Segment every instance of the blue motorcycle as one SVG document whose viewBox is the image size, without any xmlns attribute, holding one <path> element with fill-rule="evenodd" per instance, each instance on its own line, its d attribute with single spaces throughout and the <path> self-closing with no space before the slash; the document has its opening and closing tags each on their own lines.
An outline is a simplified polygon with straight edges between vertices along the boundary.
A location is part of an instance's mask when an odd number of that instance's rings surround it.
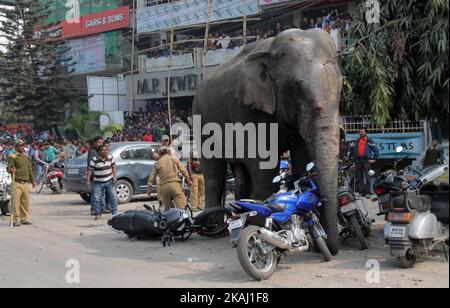
<svg viewBox="0 0 450 308">
<path fill-rule="evenodd" d="M 315 165 L 311 162 L 307 167 L 307 173 L 298 179 L 286 179 L 287 187 L 294 186 L 290 192 L 280 191 L 265 202 L 254 200 L 241 200 L 230 203 L 226 206 L 232 213 L 232 217 L 228 220 L 230 236 L 230 240 L 236 242 L 239 262 L 247 274 L 255 280 L 264 280 L 270 278 L 283 255 L 289 252 L 307 252 L 313 243 L 324 256 L 326 261 L 330 261 L 332 257 L 326 243 L 327 236 L 319 221 L 317 208 L 321 206 L 319 199 L 318 189 L 313 179 L 315 175 L 313 171 Z M 279 183 L 283 180 L 282 176 L 278 176 L 274 179 L 274 183 Z"/>
</svg>

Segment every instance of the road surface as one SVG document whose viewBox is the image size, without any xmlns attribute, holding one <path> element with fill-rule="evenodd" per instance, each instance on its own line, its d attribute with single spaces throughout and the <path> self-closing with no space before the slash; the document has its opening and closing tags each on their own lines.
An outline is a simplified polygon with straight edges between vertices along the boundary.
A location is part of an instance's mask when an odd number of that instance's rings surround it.
<svg viewBox="0 0 450 308">
<path fill-rule="evenodd" d="M 8 217 L 0 217 L 0 259 L 2 263 L 0 270 L 0 287 L 163 287 L 196 288 L 206 287 L 237 288 L 267 287 L 271 288 L 296 287 L 449 287 L 449 266 L 440 248 L 433 257 L 422 259 L 415 268 L 407 270 L 399 269 L 395 260 L 391 258 L 383 238 L 383 222 L 378 218 L 369 240 L 371 248 L 367 251 L 360 251 L 357 241 L 350 240 L 345 243 L 340 253 L 332 262 L 324 263 L 320 254 L 313 252 L 290 255 L 282 260 L 271 279 L 261 282 L 251 281 L 240 267 L 236 253 L 227 238 L 211 239 L 194 236 L 186 242 L 177 242 L 175 246 L 164 249 L 159 241 L 146 241 L 128 240 L 124 235 L 113 232 L 106 224 L 109 215 L 95 222 L 89 214 L 89 207 L 75 194 L 56 195 L 48 192 L 38 195 L 33 193 L 31 219 L 34 225 L 10 229 Z M 152 202 L 147 199 L 141 199 L 120 207 L 121 211 L 138 208 L 145 202 Z M 380 266 L 379 281 L 374 271 L 366 267 L 375 264 Z M 79 278 L 74 272 L 78 263 L 80 267 Z M 369 211 L 376 212 L 374 205 Z"/>
</svg>

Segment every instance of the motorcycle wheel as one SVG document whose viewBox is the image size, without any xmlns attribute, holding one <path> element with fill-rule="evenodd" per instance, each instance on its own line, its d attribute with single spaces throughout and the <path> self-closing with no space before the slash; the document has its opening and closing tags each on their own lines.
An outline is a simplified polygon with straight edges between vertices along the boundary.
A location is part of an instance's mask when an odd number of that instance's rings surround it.
<svg viewBox="0 0 450 308">
<path fill-rule="evenodd" d="M 58 182 L 57 184 L 51 187 L 52 191 L 56 193 L 57 194 L 62 194 L 62 191 L 61 186 Z"/>
<path fill-rule="evenodd" d="M 228 225 L 227 221 L 231 214 L 230 212 L 225 210 L 221 207 L 214 208 L 208 209 L 205 210 L 195 218 L 195 225 L 202 226 L 196 230 L 199 235 L 209 237 L 216 237 L 226 233 L 227 231 Z"/>
<path fill-rule="evenodd" d="M 82 200 L 88 203 L 90 203 L 90 194 L 88 193 L 81 193 L 80 196 Z"/>
<path fill-rule="evenodd" d="M 42 183 L 41 184 L 38 188 L 36 192 L 38 193 L 36 194 L 40 194 L 43 189 L 43 188 L 45 185 L 46 180 L 44 179 L 42 179 Z"/>
<path fill-rule="evenodd" d="M 413 268 L 416 262 L 416 258 L 414 255 L 412 250 L 410 249 L 409 249 L 406 254 L 406 255 L 402 257 L 398 257 L 397 259 L 401 268 L 406 269 L 408 269 Z"/>
<path fill-rule="evenodd" d="M 366 250 L 369 248 L 364 236 L 364 235 L 358 222 L 355 215 L 352 215 L 348 217 L 352 226 L 353 231 L 360 243 L 362 250 Z"/>
<path fill-rule="evenodd" d="M 266 254 L 263 254 L 261 250 L 256 243 L 261 240 L 260 236 L 257 231 L 261 228 L 257 226 L 249 226 L 243 230 L 240 236 L 237 248 L 238 259 L 245 272 L 252 278 L 258 281 L 269 279 L 275 270 L 278 262 L 275 250 L 273 250 Z"/>
<path fill-rule="evenodd" d="M 315 245 L 318 249 L 323 255 L 326 261 L 328 262 L 332 260 L 332 255 L 323 237 L 317 237 L 315 240 Z"/>
</svg>

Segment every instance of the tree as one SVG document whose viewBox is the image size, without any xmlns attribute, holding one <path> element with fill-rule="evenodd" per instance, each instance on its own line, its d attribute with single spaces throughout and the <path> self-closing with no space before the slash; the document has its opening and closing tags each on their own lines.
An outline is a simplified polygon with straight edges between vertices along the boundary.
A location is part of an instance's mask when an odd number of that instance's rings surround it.
<svg viewBox="0 0 450 308">
<path fill-rule="evenodd" d="M 54 129 L 63 124 L 67 107 L 85 102 L 86 98 L 70 85 L 71 59 L 63 59 L 69 50 L 59 36 L 53 36 L 48 29 L 58 29 L 58 25 L 39 25 L 40 21 L 45 19 L 49 14 L 49 5 L 43 6 L 36 0 L 18 0 L 12 9 L 2 8 L 1 12 L 5 15 L 5 20 L 1 22 L 2 30 L 8 42 L 6 51 L 1 59 L 1 67 L 6 76 L 0 81 L 0 88 L 4 89 L 0 95 L 0 101 L 6 113 L 16 120 L 31 122 L 36 130 Z M 39 37 L 35 35 L 36 29 L 41 29 Z"/>
<path fill-rule="evenodd" d="M 343 54 L 343 68 L 345 77 L 343 101 L 341 105 L 343 114 L 372 114 L 376 123 L 383 126 L 391 118 L 407 118 L 413 120 L 436 118 L 448 121 L 449 66 L 448 59 L 449 48 L 448 44 L 449 12 L 449 0 L 412 1 L 408 0 L 379 0 L 380 6 L 380 24 L 368 23 L 366 19 L 366 1 L 362 1 L 350 32 L 350 36 L 353 43 L 348 52 Z"/>
</svg>

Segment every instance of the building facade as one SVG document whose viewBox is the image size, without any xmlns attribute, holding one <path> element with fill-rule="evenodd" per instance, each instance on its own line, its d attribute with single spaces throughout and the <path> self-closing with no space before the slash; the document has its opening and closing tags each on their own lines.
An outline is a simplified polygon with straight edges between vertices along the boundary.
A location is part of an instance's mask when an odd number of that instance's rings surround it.
<svg viewBox="0 0 450 308">
<path fill-rule="evenodd" d="M 42 24 L 42 28 L 54 35 L 62 38 L 70 49 L 65 57 L 74 64 L 70 67 L 72 71 L 72 81 L 74 85 L 82 90 L 87 91 L 86 76 L 109 76 L 116 75 L 130 68 L 131 38 L 130 28 L 131 24 L 130 9 L 130 1 L 124 0 L 58 0 L 52 1 L 40 0 L 43 7 L 47 6 L 49 15 Z M 38 36 L 41 29 L 35 29 Z"/>
</svg>

